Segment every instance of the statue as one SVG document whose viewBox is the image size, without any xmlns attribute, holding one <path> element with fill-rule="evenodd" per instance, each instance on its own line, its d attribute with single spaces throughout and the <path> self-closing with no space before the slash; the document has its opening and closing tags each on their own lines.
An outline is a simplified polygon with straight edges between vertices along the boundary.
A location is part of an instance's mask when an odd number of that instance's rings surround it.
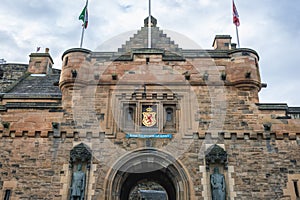
<svg viewBox="0 0 300 200">
<path fill-rule="evenodd" d="M 77 171 L 73 173 L 72 179 L 71 192 L 70 199 L 73 200 L 84 200 L 85 186 L 85 173 L 80 170 L 82 170 L 82 166 L 83 165 L 79 164 L 78 165 Z"/>
<path fill-rule="evenodd" d="M 225 190 L 226 188 L 224 175 L 219 173 L 219 170 L 216 166 L 214 169 L 214 173 L 210 175 L 211 189 L 212 196 L 212 200 L 225 200 L 226 198 L 226 194 Z"/>
</svg>

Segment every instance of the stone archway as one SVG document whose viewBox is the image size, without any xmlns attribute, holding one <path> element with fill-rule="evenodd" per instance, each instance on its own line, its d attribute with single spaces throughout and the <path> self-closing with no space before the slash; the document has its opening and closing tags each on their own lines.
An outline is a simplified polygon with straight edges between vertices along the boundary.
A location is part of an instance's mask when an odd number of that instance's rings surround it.
<svg viewBox="0 0 300 200">
<path fill-rule="evenodd" d="M 116 163 L 108 174 L 105 191 L 105 200 L 128 200 L 131 190 L 139 183 L 145 181 L 152 181 L 163 187 L 167 194 L 169 200 L 186 200 L 190 199 L 190 184 L 188 175 L 179 161 L 175 160 L 170 154 L 153 149 L 144 149 L 136 151 L 127 154 L 118 161 Z"/>
</svg>

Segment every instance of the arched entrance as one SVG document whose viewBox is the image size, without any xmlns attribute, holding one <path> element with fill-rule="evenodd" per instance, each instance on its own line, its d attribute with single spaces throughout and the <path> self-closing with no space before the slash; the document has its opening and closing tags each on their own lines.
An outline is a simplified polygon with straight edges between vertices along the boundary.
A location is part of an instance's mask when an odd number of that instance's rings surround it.
<svg viewBox="0 0 300 200">
<path fill-rule="evenodd" d="M 155 183 L 153 188 L 141 188 L 141 191 L 145 193 L 153 193 L 153 195 L 157 195 L 163 191 L 166 193 L 168 200 L 186 200 L 190 199 L 190 185 L 188 176 L 182 165 L 169 154 L 153 149 L 142 149 L 128 154 L 121 158 L 114 166 L 111 170 L 107 178 L 105 195 L 105 199 L 110 200 L 128 200 L 132 196 L 131 193 L 139 184 L 142 185 L 145 183 Z M 154 189 L 158 186 L 163 189 Z"/>
</svg>

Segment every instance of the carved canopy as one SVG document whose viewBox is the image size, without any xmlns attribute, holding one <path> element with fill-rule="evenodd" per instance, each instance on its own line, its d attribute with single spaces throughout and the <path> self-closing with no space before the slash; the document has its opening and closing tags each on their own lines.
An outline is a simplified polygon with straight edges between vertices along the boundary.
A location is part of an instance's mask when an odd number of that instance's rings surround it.
<svg viewBox="0 0 300 200">
<path fill-rule="evenodd" d="M 227 168 L 227 153 L 224 149 L 219 146 L 215 144 L 216 145 L 214 145 L 207 149 L 207 151 L 205 152 L 206 168 L 209 169 L 210 164 L 220 164 L 224 165 L 225 169 Z"/>
<path fill-rule="evenodd" d="M 85 162 L 89 164 L 91 162 L 92 156 L 91 151 L 89 147 L 82 143 L 80 143 L 80 144 L 76 146 L 71 150 L 70 155 L 70 163 L 72 164 L 76 162 L 80 162 L 85 163 Z"/>
</svg>

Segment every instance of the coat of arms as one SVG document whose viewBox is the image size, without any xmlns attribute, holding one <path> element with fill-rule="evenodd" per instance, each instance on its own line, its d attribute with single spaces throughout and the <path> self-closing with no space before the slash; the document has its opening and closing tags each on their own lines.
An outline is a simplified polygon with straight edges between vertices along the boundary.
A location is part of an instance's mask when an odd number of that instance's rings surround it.
<svg viewBox="0 0 300 200">
<path fill-rule="evenodd" d="M 144 126 L 149 127 L 151 127 L 155 125 L 156 123 L 156 112 L 153 112 L 153 109 L 149 107 L 149 108 L 146 109 L 146 112 L 141 113 L 143 114 L 143 118 L 142 122 Z"/>
</svg>

